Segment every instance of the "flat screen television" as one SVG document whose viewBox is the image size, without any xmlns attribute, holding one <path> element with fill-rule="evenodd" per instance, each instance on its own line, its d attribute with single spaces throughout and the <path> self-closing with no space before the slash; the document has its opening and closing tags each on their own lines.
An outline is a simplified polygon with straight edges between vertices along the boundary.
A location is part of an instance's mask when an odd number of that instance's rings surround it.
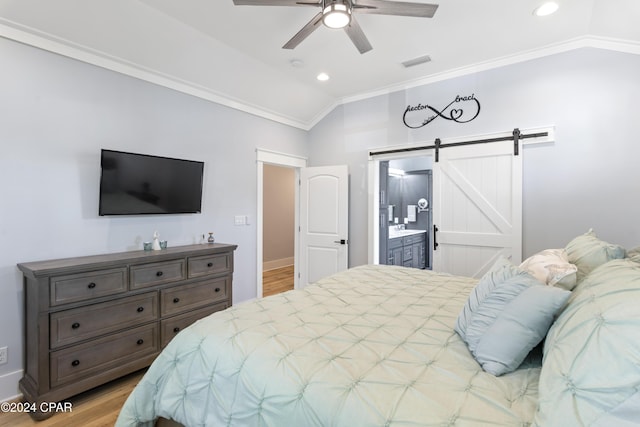
<svg viewBox="0 0 640 427">
<path fill-rule="evenodd" d="M 204 162 L 186 160 L 102 149 L 101 154 L 101 174 L 99 200 L 99 215 L 141 215 L 201 213 Z"/>
</svg>

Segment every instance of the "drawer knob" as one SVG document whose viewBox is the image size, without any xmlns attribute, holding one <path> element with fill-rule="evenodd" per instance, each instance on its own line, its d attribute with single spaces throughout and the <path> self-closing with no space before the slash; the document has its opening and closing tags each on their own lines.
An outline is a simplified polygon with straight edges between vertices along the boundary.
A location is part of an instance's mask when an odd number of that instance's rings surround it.
<svg viewBox="0 0 640 427">
<path fill-rule="evenodd" d="M 141 306 L 137 308 L 137 312 L 141 313 L 142 312 L 144 311 L 144 307 Z"/>
<path fill-rule="evenodd" d="M 178 303 L 180 300 L 181 299 L 177 297 L 173 299 L 173 303 Z"/>
<path fill-rule="evenodd" d="M 81 326 L 80 325 L 78 322 L 74 322 L 76 323 L 73 323 L 71 327 L 73 328 L 71 329 L 77 329 Z"/>
<path fill-rule="evenodd" d="M 94 289 L 96 287 L 96 283 L 92 282 L 88 284 L 88 288 L 90 289 Z"/>
<path fill-rule="evenodd" d="M 163 276 L 163 272 L 162 271 L 158 271 L 156 274 L 157 277 L 159 277 Z"/>
<path fill-rule="evenodd" d="M 175 332 L 173 333 L 178 333 L 180 331 L 180 327 L 174 327 L 173 331 Z"/>
<path fill-rule="evenodd" d="M 207 267 L 212 267 L 213 265 L 212 261 L 211 263 L 210 261 L 207 265 Z"/>
<path fill-rule="evenodd" d="M 221 291 L 221 288 L 215 288 L 215 292 L 217 293 Z"/>
<path fill-rule="evenodd" d="M 142 345 L 144 342 L 144 340 L 142 339 L 138 339 L 137 341 L 137 345 Z"/>
<path fill-rule="evenodd" d="M 77 360 L 73 360 L 71 363 L 71 364 L 73 367 L 77 367 L 80 363 L 80 361 L 76 359 Z"/>
</svg>

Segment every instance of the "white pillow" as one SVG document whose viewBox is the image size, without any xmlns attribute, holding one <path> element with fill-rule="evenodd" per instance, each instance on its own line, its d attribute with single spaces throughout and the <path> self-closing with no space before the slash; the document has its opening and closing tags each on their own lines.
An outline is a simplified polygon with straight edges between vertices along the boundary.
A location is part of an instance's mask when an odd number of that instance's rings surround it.
<svg viewBox="0 0 640 427">
<path fill-rule="evenodd" d="M 567 290 L 571 290 L 575 287 L 576 283 L 577 266 L 569 262 L 568 255 L 564 249 L 546 249 L 528 258 L 518 267 L 527 272 L 543 283 L 552 286 L 556 286 Z"/>
</svg>

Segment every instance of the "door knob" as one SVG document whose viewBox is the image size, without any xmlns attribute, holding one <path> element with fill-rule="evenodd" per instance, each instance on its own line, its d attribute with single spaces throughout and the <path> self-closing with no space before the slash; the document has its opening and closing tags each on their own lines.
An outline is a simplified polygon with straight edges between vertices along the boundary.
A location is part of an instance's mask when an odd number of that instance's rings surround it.
<svg viewBox="0 0 640 427">
<path fill-rule="evenodd" d="M 334 243 L 338 243 L 342 245 L 344 245 L 348 243 L 349 242 L 345 239 L 341 239 L 341 240 L 334 241 Z"/>
</svg>

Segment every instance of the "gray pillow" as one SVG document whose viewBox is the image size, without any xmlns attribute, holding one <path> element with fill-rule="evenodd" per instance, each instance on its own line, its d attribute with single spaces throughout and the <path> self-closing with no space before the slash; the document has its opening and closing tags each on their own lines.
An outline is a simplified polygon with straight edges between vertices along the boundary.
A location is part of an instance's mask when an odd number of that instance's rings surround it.
<svg viewBox="0 0 640 427">
<path fill-rule="evenodd" d="M 497 376 L 513 371 L 522 363 L 530 351 L 544 338 L 556 315 L 565 304 L 572 292 L 560 288 L 546 286 L 527 273 L 510 264 L 507 260 L 499 260 L 491 271 L 480 280 L 459 316 L 455 329 L 467 345 L 473 356 L 485 371 Z"/>
</svg>

